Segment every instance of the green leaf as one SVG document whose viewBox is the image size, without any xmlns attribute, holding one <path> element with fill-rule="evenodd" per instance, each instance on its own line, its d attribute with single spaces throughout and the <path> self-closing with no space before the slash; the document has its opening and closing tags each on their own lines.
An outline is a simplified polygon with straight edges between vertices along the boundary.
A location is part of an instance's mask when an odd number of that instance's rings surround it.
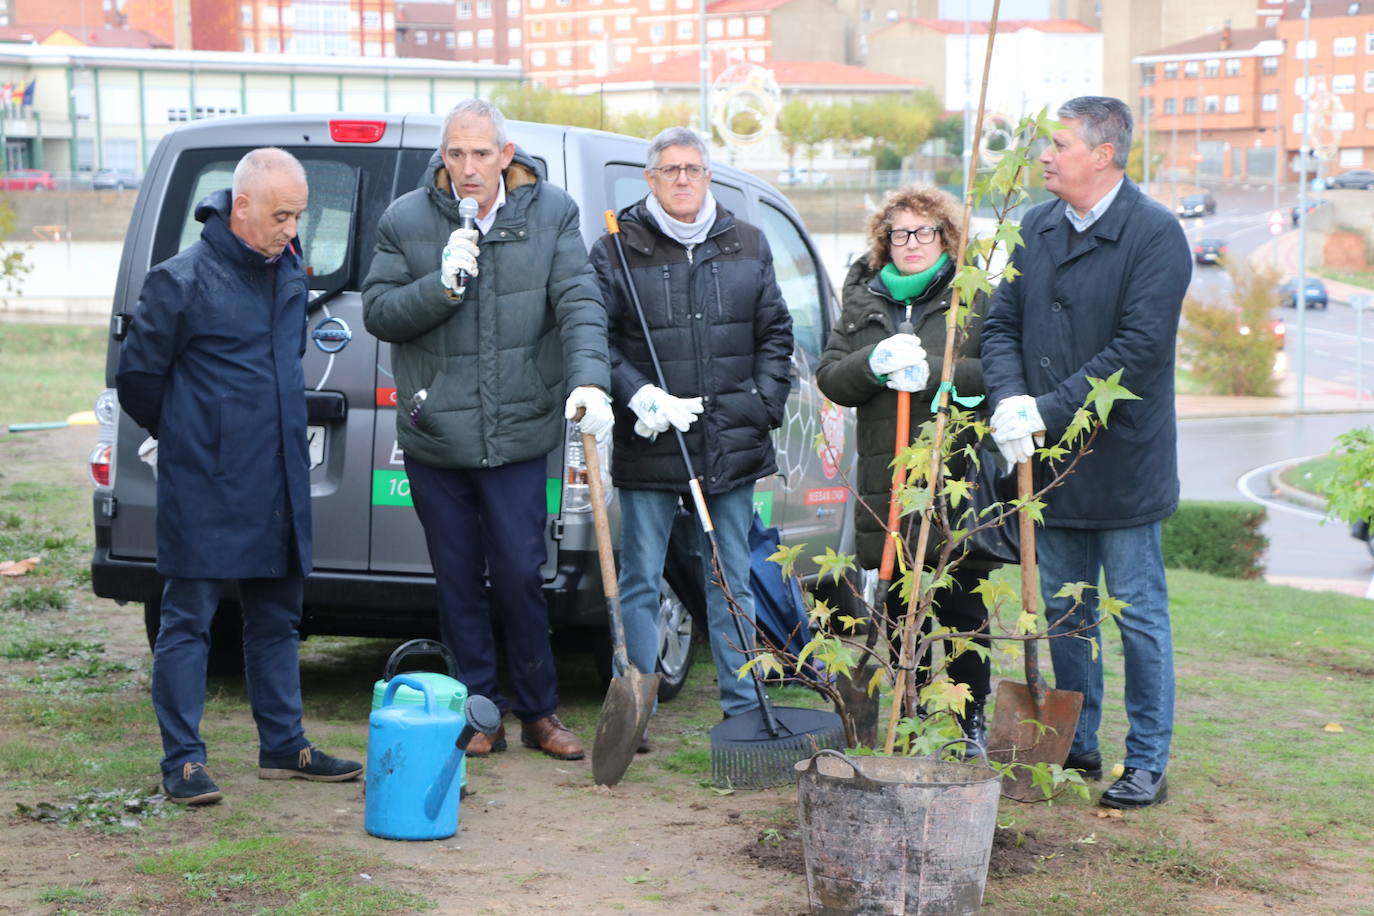
<svg viewBox="0 0 1374 916">
<path fill-rule="evenodd" d="M 1105 380 L 1092 377 L 1086 378 L 1090 385 L 1090 390 L 1085 402 L 1085 406 L 1090 404 L 1104 426 L 1106 426 L 1109 414 L 1116 401 L 1123 400 L 1141 400 L 1138 396 L 1126 389 L 1120 382 L 1124 369 L 1119 369 Z"/>
<path fill-rule="evenodd" d="M 789 578 L 794 575 L 795 567 L 800 551 L 805 548 L 805 543 L 800 543 L 793 546 L 781 545 L 768 559 L 780 566 L 784 579 Z"/>
<path fill-rule="evenodd" d="M 847 573 L 855 568 L 854 555 L 838 553 L 828 546 L 823 554 L 811 557 L 818 567 L 818 580 L 823 580 L 830 576 L 831 581 L 837 584 L 841 582 Z"/>
</svg>

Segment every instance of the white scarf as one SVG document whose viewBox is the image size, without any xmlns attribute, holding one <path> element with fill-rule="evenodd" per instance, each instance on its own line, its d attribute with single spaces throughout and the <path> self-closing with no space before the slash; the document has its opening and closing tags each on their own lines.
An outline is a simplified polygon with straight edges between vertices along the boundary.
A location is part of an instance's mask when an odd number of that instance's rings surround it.
<svg viewBox="0 0 1374 916">
<path fill-rule="evenodd" d="M 668 214 L 654 195 L 650 193 L 646 198 L 646 207 L 657 222 L 665 235 L 679 242 L 690 251 L 693 247 L 705 240 L 716 218 L 716 203 L 709 189 L 702 206 L 695 220 L 691 222 L 684 222 L 676 219 Z"/>
</svg>

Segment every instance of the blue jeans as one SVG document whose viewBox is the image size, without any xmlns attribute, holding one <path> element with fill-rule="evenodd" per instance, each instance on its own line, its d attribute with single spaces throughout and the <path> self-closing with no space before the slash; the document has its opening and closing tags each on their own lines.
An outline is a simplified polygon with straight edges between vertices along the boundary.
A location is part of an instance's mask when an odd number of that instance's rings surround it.
<svg viewBox="0 0 1374 916">
<path fill-rule="evenodd" d="M 683 496 L 671 491 L 620 489 L 621 513 L 621 542 L 619 583 L 628 654 L 635 667 L 646 674 L 656 670 L 660 640 L 660 587 L 673 520 Z M 736 622 L 713 573 L 710 548 L 703 532 L 701 548 L 706 589 L 710 645 L 716 669 L 722 710 L 731 716 L 750 711 L 759 705 L 750 675 L 742 679 L 736 674 L 748 659 L 741 650 Z M 730 592 L 744 615 L 744 632 L 753 641 L 754 600 L 750 583 L 748 533 L 753 513 L 752 484 L 705 498 L 713 523 Z"/>
<path fill-rule="evenodd" d="M 1097 590 L 1084 590 L 1082 604 L 1064 621 L 1053 623 L 1070 610 L 1074 599 L 1052 597 L 1065 583 L 1086 582 L 1096 587 L 1104 576 L 1108 594 L 1128 604 L 1117 619 L 1125 661 L 1125 705 L 1128 721 L 1125 765 L 1162 774 L 1167 766 L 1173 727 L 1175 683 L 1167 588 L 1160 544 L 1160 522 L 1135 527 L 1093 530 L 1048 527 L 1036 532 L 1041 591 L 1052 634 L 1088 627 L 1081 635 L 1049 639 L 1057 688 L 1083 692 L 1084 705 L 1072 746 L 1072 754 L 1097 750 L 1104 688 L 1101 650 L 1094 661 L 1090 638 L 1097 638 L 1101 649 Z"/>
<path fill-rule="evenodd" d="M 310 744 L 303 732 L 298 650 L 303 588 L 302 577 L 239 580 L 242 614 L 246 688 L 259 735 L 260 761 L 289 756 Z M 161 623 L 154 651 L 152 696 L 165 750 L 161 766 L 164 775 L 178 770 L 187 762 L 206 762 L 206 747 L 198 731 L 204 708 L 211 625 L 225 580 L 169 578 L 165 581 L 161 607 Z"/>
</svg>

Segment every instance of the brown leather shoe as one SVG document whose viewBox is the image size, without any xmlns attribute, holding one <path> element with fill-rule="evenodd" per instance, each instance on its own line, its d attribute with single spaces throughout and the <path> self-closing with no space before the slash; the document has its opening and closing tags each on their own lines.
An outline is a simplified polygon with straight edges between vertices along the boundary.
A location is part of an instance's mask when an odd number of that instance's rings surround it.
<svg viewBox="0 0 1374 916">
<path fill-rule="evenodd" d="M 506 732 L 502 724 L 494 734 L 488 735 L 481 732 L 476 733 L 469 742 L 466 752 L 467 756 L 478 757 L 485 757 L 494 752 L 502 752 L 507 749 Z"/>
<path fill-rule="evenodd" d="M 579 760 L 584 758 L 585 750 L 582 741 L 565 726 L 556 714 L 522 724 L 521 741 L 527 748 L 540 749 L 549 756 L 564 760 Z"/>
</svg>

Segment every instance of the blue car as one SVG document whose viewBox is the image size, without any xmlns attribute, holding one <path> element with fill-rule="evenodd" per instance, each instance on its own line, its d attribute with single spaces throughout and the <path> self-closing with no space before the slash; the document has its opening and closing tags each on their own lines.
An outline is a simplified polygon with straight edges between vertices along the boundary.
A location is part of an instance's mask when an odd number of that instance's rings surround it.
<svg viewBox="0 0 1374 916">
<path fill-rule="evenodd" d="M 1328 292 L 1323 280 L 1318 277 L 1308 276 L 1305 282 L 1305 294 L 1307 307 L 1327 309 L 1329 303 L 1328 298 Z M 1279 301 L 1282 306 L 1289 308 L 1297 308 L 1296 281 L 1290 280 L 1283 283 L 1278 290 Z"/>
</svg>

